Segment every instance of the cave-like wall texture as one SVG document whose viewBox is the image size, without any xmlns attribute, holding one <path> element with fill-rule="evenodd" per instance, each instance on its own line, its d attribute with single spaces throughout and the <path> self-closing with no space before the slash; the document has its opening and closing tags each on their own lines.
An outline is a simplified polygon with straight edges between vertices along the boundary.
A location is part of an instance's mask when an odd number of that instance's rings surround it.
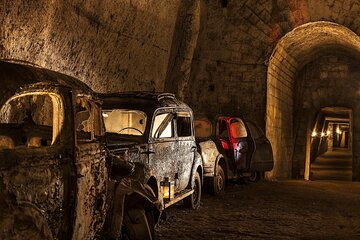
<svg viewBox="0 0 360 240">
<path fill-rule="evenodd" d="M 96 91 L 109 92 L 134 90 L 167 91 L 174 92 L 197 112 L 206 112 L 230 114 L 241 114 L 259 124 L 273 142 L 276 165 L 272 177 L 290 177 L 292 168 L 292 155 L 296 134 L 293 129 L 294 95 L 294 83 L 297 75 L 305 65 L 327 53 L 325 47 L 330 46 L 340 54 L 347 55 L 356 50 L 357 36 L 360 32 L 360 2 L 356 0 L 218 0 L 115 0 L 73 1 L 63 0 L 35 1 L 19 0 L 0 0 L 0 59 L 15 59 L 32 62 L 40 66 L 76 77 L 88 84 Z M 309 39 L 299 44 L 291 33 L 300 26 L 305 35 L 312 27 L 303 24 L 324 21 L 355 33 L 350 36 L 355 44 L 352 48 L 333 37 L 332 41 L 310 54 Z M 360 153 L 354 152 L 355 179 L 360 179 L 359 164 Z M 318 47 L 322 44 L 321 26 L 316 29 Z M 354 149 L 359 144 L 356 135 L 358 127 L 354 126 Z M 284 41 L 280 41 L 284 36 L 290 36 Z M 294 45 L 302 45 L 296 50 Z M 288 142 L 282 145 L 281 139 Z M 354 111 L 355 121 L 358 114 Z M 268 89 L 283 89 L 278 91 Z"/>
</svg>

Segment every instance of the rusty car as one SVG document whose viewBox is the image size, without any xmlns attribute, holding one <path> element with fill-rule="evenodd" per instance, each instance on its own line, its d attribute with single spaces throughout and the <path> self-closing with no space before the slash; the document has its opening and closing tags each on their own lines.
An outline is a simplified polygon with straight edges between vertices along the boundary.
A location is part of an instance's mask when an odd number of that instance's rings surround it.
<svg viewBox="0 0 360 240">
<path fill-rule="evenodd" d="M 160 206 L 156 198 L 139 182 L 130 177 L 135 167 L 109 154 L 105 146 L 104 127 L 101 115 L 101 105 L 94 92 L 85 84 L 74 78 L 23 62 L 1 60 L 0 65 L 0 225 L 0 239 L 122 239 L 154 239 L 154 229 Z"/>
<path fill-rule="evenodd" d="M 195 120 L 195 131 L 198 150 L 202 157 L 204 169 L 204 183 L 210 193 L 216 195 L 224 191 L 226 181 L 244 179 L 251 181 L 255 181 L 264 176 L 264 172 L 272 170 L 274 162 L 271 144 L 263 132 L 254 122 L 245 120 L 239 116 L 214 116 L 203 114 L 198 114 Z"/>
<path fill-rule="evenodd" d="M 110 152 L 120 158 L 135 164 L 136 177 L 150 190 L 154 193 L 162 204 L 162 210 L 181 200 L 188 207 L 197 209 L 200 205 L 203 169 L 200 155 L 197 151 L 194 133 L 193 112 L 187 105 L 179 100 L 172 93 L 128 92 L 121 93 L 102 94 L 101 98 L 103 102 L 102 110 L 107 136 L 107 146 Z"/>
</svg>

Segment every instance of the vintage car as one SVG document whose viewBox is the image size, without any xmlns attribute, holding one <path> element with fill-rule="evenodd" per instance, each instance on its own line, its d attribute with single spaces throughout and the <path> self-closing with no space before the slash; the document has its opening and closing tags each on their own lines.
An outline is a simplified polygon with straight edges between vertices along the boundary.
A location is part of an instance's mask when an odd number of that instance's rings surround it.
<svg viewBox="0 0 360 240">
<path fill-rule="evenodd" d="M 236 180 L 242 178 L 252 181 L 255 181 L 263 176 L 264 172 L 272 170 L 273 166 L 273 156 L 271 144 L 262 131 L 258 128 L 254 122 L 250 121 L 245 121 L 242 117 L 236 116 L 212 116 L 200 114 L 195 120 L 195 125 L 196 139 L 198 146 L 198 150 L 202 157 L 204 169 L 204 178 L 209 192 L 215 195 L 222 193 L 224 190 L 226 180 Z"/>
<path fill-rule="evenodd" d="M 201 158 L 197 151 L 194 133 L 193 112 L 187 105 L 177 99 L 173 94 L 167 93 L 133 92 L 124 92 L 125 93 L 102 94 L 101 98 L 103 102 L 102 110 L 107 136 L 107 146 L 111 153 L 124 160 L 135 164 L 137 178 L 150 189 L 151 189 L 161 202 L 163 209 L 183 199 L 185 205 L 194 209 L 198 208 L 200 204 L 203 171 Z"/>
<path fill-rule="evenodd" d="M 0 239 L 119 239 L 123 237 L 130 239 L 152 239 L 154 235 L 154 226 L 160 205 L 155 197 L 139 182 L 127 176 L 132 173 L 133 167 L 117 158 L 108 155 L 105 147 L 104 126 L 102 121 L 100 103 L 90 88 L 83 83 L 71 77 L 27 64 L 22 64 L 6 61 L 0 61 L 0 225 Z"/>
</svg>

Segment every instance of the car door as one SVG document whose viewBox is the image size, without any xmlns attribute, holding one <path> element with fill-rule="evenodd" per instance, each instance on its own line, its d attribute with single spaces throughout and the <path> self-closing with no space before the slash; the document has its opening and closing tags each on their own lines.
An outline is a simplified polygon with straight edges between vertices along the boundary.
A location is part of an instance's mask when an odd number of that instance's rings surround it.
<svg viewBox="0 0 360 240">
<path fill-rule="evenodd" d="M 174 160 L 176 156 L 175 131 L 175 115 L 172 109 L 160 109 L 154 113 L 152 125 L 150 133 L 149 145 L 148 149 L 150 154 L 149 155 L 149 166 L 152 173 L 157 179 L 158 182 L 163 181 L 165 177 L 172 181 L 175 179 L 175 173 Z"/>
<path fill-rule="evenodd" d="M 236 117 L 232 117 L 227 119 L 227 121 L 229 132 L 230 144 L 233 151 L 235 162 L 238 171 L 239 170 L 243 170 L 247 169 L 249 165 L 249 161 L 251 154 L 251 144 L 249 140 L 250 139 L 245 125 L 243 120 L 240 118 Z"/>
<path fill-rule="evenodd" d="M 0 215 L 0 225 L 2 229 L 0 238 L 8 239 L 15 231 L 18 238 L 28 239 L 29 235 L 33 238 L 46 239 L 69 239 L 71 235 L 70 215 L 72 203 L 72 192 L 75 187 L 70 180 L 75 171 L 73 165 L 73 143 L 71 113 L 70 89 L 58 87 L 48 91 L 43 88 L 38 90 L 34 89 L 29 89 L 12 97 L 0 109 L 0 199 L 5 201 L 1 206 L 5 213 L 10 208 L 9 215 Z M 8 217 L 10 221 L 6 221 L 3 217 Z M 8 230 L 11 235 L 6 236 Z"/>
<path fill-rule="evenodd" d="M 218 143 L 220 151 L 221 149 L 222 154 L 233 160 L 234 158 L 230 144 L 228 127 L 227 123 L 226 118 L 222 117 L 219 117 L 216 124 L 216 139 L 219 144 Z"/>
<path fill-rule="evenodd" d="M 177 147 L 177 152 L 175 160 L 176 172 L 177 180 L 176 187 L 177 191 L 181 191 L 187 187 L 191 178 L 191 172 L 196 150 L 196 146 L 193 127 L 193 118 L 192 113 L 188 110 L 180 110 L 176 110 L 176 135 L 177 139 L 176 143 Z"/>
<path fill-rule="evenodd" d="M 75 95 L 75 124 L 76 156 L 75 163 L 77 172 L 76 177 L 77 188 L 74 212 L 75 217 L 73 239 L 94 239 L 101 231 L 105 218 L 105 208 L 108 173 L 106 166 L 104 145 L 102 141 L 103 129 L 99 106 L 92 100 L 90 96 Z"/>
<path fill-rule="evenodd" d="M 274 163 L 273 158 L 273 154 L 271 144 L 264 134 L 264 132 L 259 129 L 255 123 L 251 121 L 246 122 L 252 138 L 254 140 L 255 146 L 253 155 L 251 159 L 250 166 L 250 170 L 253 171 L 263 172 L 272 170 Z"/>
</svg>

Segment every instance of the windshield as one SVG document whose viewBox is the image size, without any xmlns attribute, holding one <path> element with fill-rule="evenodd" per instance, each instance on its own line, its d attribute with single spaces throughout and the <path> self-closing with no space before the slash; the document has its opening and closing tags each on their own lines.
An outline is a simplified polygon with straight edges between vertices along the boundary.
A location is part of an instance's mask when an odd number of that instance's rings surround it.
<svg viewBox="0 0 360 240">
<path fill-rule="evenodd" d="M 145 130 L 147 117 L 145 113 L 141 111 L 136 110 L 120 109 L 115 109 L 111 110 L 102 110 L 102 114 L 104 121 L 106 132 L 119 134 L 126 135 L 130 135 L 141 136 L 144 134 Z"/>
<path fill-rule="evenodd" d="M 0 109 L 0 149 L 12 149 L 18 147 L 37 148 L 54 145 L 59 143 L 61 130 L 63 123 L 63 119 L 64 115 L 62 102 L 60 96 L 50 93 L 32 92 L 14 96 L 7 101 Z"/>
</svg>

